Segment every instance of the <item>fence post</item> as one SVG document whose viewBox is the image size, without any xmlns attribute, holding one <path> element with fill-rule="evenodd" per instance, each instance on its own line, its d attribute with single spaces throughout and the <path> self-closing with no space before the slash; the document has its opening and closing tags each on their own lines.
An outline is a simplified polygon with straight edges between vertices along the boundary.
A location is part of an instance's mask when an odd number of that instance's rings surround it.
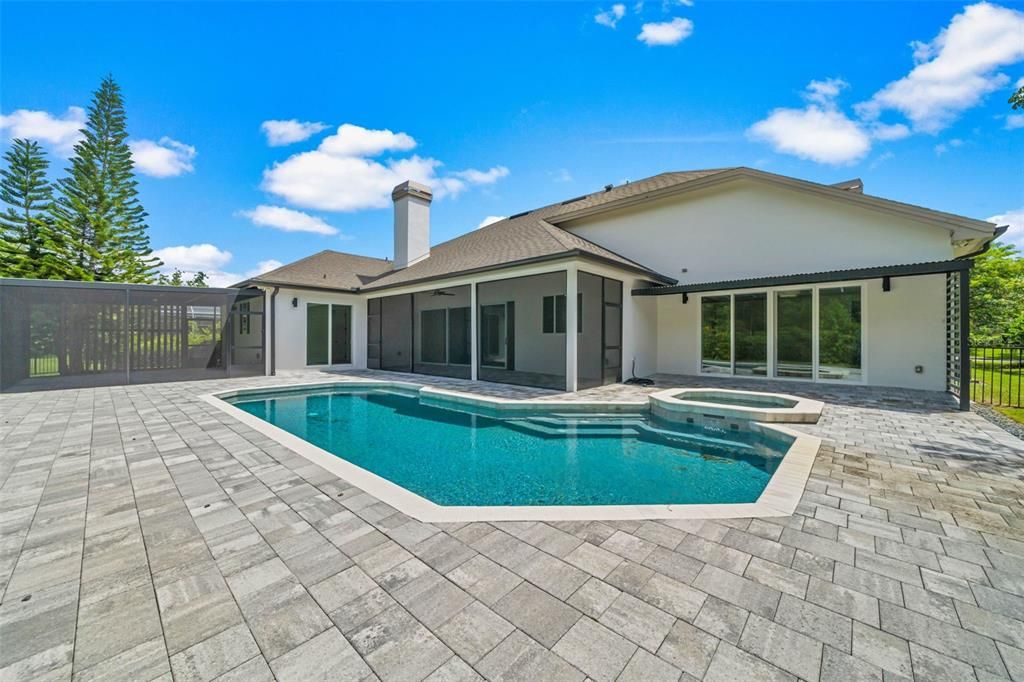
<svg viewBox="0 0 1024 682">
<path fill-rule="evenodd" d="M 960 348 L 961 352 L 960 359 L 960 410 L 965 411 L 970 411 L 971 393 L 971 360 L 969 334 L 970 330 L 970 270 L 966 268 L 959 272 L 960 340 Z"/>
</svg>

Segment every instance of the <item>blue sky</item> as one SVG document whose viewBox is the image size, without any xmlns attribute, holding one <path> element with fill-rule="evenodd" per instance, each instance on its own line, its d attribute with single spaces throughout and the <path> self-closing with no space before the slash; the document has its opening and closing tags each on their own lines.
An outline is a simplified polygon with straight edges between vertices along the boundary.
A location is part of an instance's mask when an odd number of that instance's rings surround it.
<svg viewBox="0 0 1024 682">
<path fill-rule="evenodd" d="M 110 72 L 122 86 L 153 246 L 170 265 L 216 272 L 218 283 L 327 248 L 383 257 L 391 254 L 390 186 L 407 177 L 430 181 L 438 195 L 432 209 L 432 241 L 444 241 L 474 228 L 489 216 L 502 216 L 667 170 L 744 165 L 826 183 L 861 176 L 869 193 L 979 218 L 1001 216 L 1014 225 L 1013 238 L 1024 246 L 1024 112 L 1012 113 L 1005 101 L 1024 76 L 1024 4 L 650 1 L 641 3 L 224 3 L 2 3 L 0 12 L 0 135 L 43 139 L 59 176 L 82 112 L 102 76 Z"/>
</svg>

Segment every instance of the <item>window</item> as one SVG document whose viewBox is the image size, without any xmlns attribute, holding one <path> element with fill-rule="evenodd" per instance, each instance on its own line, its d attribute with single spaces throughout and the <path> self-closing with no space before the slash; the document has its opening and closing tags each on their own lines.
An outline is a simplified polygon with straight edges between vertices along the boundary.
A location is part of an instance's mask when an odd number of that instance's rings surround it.
<svg viewBox="0 0 1024 682">
<path fill-rule="evenodd" d="M 542 333 L 565 333 L 566 321 L 566 297 L 563 293 L 558 295 L 546 296 L 543 299 L 543 306 Z M 579 332 L 579 323 L 577 326 Z"/>
<path fill-rule="evenodd" d="M 861 288 L 853 287 L 824 288 L 819 290 L 819 352 L 818 379 L 850 381 L 862 381 L 861 360 L 861 343 L 862 335 L 861 312 Z"/>
</svg>

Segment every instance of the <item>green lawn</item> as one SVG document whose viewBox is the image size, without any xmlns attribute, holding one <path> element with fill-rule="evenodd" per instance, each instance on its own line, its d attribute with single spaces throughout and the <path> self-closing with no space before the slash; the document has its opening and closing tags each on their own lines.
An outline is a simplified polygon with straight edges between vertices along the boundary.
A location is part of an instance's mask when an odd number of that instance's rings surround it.
<svg viewBox="0 0 1024 682">
<path fill-rule="evenodd" d="M 1024 423 L 1024 407 L 1021 402 L 1024 398 L 1021 369 L 1017 368 L 1000 369 L 995 363 L 980 362 L 976 361 L 972 366 L 972 400 L 986 404 L 990 404 L 993 408 L 1020 423 Z"/>
</svg>

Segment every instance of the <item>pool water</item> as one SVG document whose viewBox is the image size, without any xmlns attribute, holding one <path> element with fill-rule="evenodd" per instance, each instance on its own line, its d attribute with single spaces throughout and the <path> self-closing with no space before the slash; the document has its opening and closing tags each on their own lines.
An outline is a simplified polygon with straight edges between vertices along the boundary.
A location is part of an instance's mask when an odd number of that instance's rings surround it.
<svg viewBox="0 0 1024 682">
<path fill-rule="evenodd" d="M 236 407 L 442 506 L 622 505 L 651 504 L 736 503 L 756 501 L 791 443 L 786 436 L 768 437 L 758 433 L 664 423 L 651 417 L 571 417 L 549 416 L 506 419 L 422 404 L 416 396 L 387 389 L 328 389 L 242 395 L 227 400 Z"/>
</svg>

